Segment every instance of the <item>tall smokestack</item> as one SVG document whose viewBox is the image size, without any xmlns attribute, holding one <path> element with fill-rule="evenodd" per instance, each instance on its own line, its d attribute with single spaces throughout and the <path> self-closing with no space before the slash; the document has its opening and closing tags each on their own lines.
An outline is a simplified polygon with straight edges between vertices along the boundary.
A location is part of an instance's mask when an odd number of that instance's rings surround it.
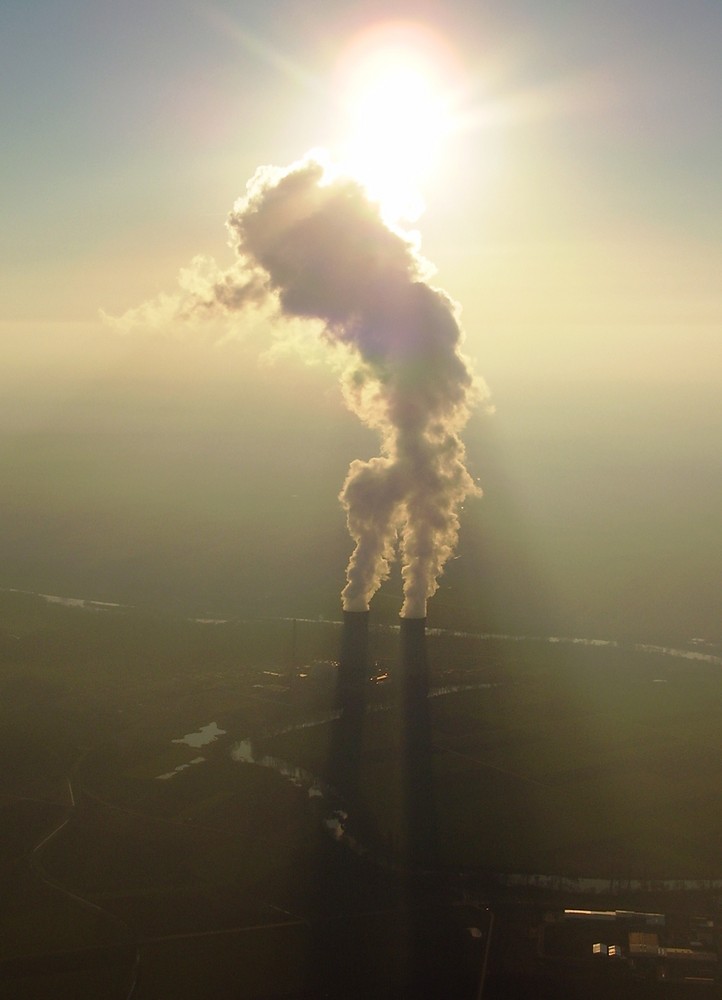
<svg viewBox="0 0 722 1000">
<path fill-rule="evenodd" d="M 400 617 L 401 656 L 403 664 L 411 666 L 415 663 L 426 662 L 427 658 L 426 637 L 426 627 L 427 621 L 426 617 Z"/>
<path fill-rule="evenodd" d="M 405 842 L 405 860 L 410 868 L 434 868 L 438 860 L 437 827 L 432 771 L 432 735 L 428 696 L 429 688 L 429 667 L 425 618 L 402 618 L 400 625 L 400 728 L 402 736 L 402 754 Z"/>
<path fill-rule="evenodd" d="M 336 704 L 341 710 L 339 719 L 333 724 L 328 765 L 328 780 L 340 795 L 352 814 L 358 814 L 359 777 L 368 677 L 368 634 L 369 612 L 345 612 L 343 614 L 343 624 L 336 695 Z"/>
<path fill-rule="evenodd" d="M 343 707 L 351 699 L 363 699 L 363 690 L 368 682 L 368 641 L 369 611 L 344 611 L 337 685 L 337 701 Z"/>
<path fill-rule="evenodd" d="M 423 728 L 428 726 L 428 714 L 429 666 L 426 633 L 426 618 L 400 618 L 400 629 L 401 689 L 404 709 L 407 717 L 415 721 L 414 730 L 417 737 L 420 724 Z"/>
</svg>

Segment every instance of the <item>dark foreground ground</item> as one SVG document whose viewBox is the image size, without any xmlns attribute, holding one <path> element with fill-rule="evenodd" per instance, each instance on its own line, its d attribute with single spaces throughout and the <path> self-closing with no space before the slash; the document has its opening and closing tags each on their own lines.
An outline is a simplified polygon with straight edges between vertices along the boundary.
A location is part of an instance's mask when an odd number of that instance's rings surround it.
<svg viewBox="0 0 722 1000">
<path fill-rule="evenodd" d="M 0 996 L 11 998 L 178 1000 L 185 998 L 457 998 L 717 996 L 718 921 L 722 912 L 718 754 L 715 748 L 722 689 L 716 664 L 634 652 L 624 646 L 602 648 L 430 634 L 424 646 L 425 665 L 410 688 L 399 666 L 399 632 L 372 630 L 363 711 L 352 697 L 339 708 L 335 679 L 341 630 L 331 623 L 202 623 L 113 609 L 66 607 L 22 595 L 4 595 L 0 633 L 0 858 Z M 644 967 L 593 955 L 594 943 L 612 943 L 608 922 L 571 925 L 558 918 L 566 906 L 667 914 L 659 946 L 687 947 L 696 954 Z M 564 878 L 597 877 L 597 893 L 570 893 Z M 528 886 L 503 884 L 497 872 L 528 873 Z M 535 883 L 535 873 L 558 876 L 558 892 Z M 620 947 L 629 948 L 629 927 L 616 923 Z M 705 927 L 706 941 L 695 940 L 693 928 Z"/>
</svg>

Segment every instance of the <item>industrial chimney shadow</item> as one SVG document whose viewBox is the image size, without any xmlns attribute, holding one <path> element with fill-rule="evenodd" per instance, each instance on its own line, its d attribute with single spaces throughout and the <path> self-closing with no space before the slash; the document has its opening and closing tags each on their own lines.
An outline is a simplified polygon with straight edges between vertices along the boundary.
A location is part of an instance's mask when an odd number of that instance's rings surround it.
<svg viewBox="0 0 722 1000">
<path fill-rule="evenodd" d="M 387 706 L 393 738 L 389 774 L 397 807 L 388 861 L 407 875 L 437 869 L 439 861 L 436 812 L 432 768 L 432 731 L 429 704 L 429 664 L 426 634 L 426 619 L 400 619 L 400 648 L 391 704 Z M 336 692 L 336 705 L 340 714 L 332 729 L 327 769 L 328 779 L 357 827 L 367 812 L 368 800 L 376 791 L 364 785 L 361 765 L 364 748 L 364 725 L 367 709 L 370 678 L 368 612 L 344 612 L 344 617 Z M 374 831 L 367 827 L 365 834 L 375 840 Z"/>
<path fill-rule="evenodd" d="M 391 703 L 387 707 L 393 738 L 388 778 L 393 782 L 393 794 L 397 807 L 388 860 L 397 868 L 406 872 L 435 869 L 439 861 L 437 829 L 432 770 L 432 732 L 429 704 L 429 664 L 425 619 L 402 618 L 400 622 L 399 653 L 393 680 Z M 351 816 L 358 820 L 375 789 L 364 786 L 361 765 L 364 746 L 364 722 L 367 710 L 370 679 L 369 638 L 369 612 L 344 612 L 335 703 L 340 714 L 332 729 L 327 768 L 328 779 Z"/>
<path fill-rule="evenodd" d="M 304 998 L 328 996 L 367 996 L 362 984 L 368 979 L 371 945 L 363 931 L 364 921 L 357 915 L 376 907 L 377 888 L 374 884 L 374 866 L 340 841 L 334 843 L 329 836 L 323 835 L 317 850 L 312 892 L 307 911 L 310 938 Z M 331 723 L 325 777 L 347 817 L 356 817 L 361 807 L 360 781 L 364 723 L 369 677 L 369 613 L 344 612 L 335 695 L 335 706 L 339 716 Z"/>
<path fill-rule="evenodd" d="M 426 619 L 410 619 L 401 619 L 400 634 L 400 673 L 396 698 L 397 730 L 400 740 L 399 748 L 401 811 L 402 823 L 399 860 L 410 877 L 424 870 L 435 870 L 439 863 L 437 825 L 432 766 L 432 732 L 429 703 L 429 664 L 426 634 Z"/>
<path fill-rule="evenodd" d="M 352 813 L 360 808 L 359 785 L 364 723 L 369 679 L 369 612 L 343 612 L 344 616 L 336 691 L 336 706 L 341 712 L 333 728 L 329 751 L 328 776 L 330 784 L 338 793 L 343 803 Z"/>
<path fill-rule="evenodd" d="M 369 746 L 370 696 L 369 613 L 344 613 L 336 693 L 339 716 L 331 725 L 327 776 L 348 815 L 348 835 L 352 840 L 360 830 L 360 842 L 340 841 L 318 852 L 316 905 L 309 913 L 311 950 L 306 996 L 429 998 L 449 1000 L 470 996 L 469 975 L 440 867 L 432 767 L 432 730 L 429 706 L 429 667 L 425 619 L 401 619 L 393 697 L 381 709 L 392 736 L 382 747 Z M 392 837 L 375 836 L 371 826 L 369 802 L 376 791 L 364 765 L 363 754 L 373 754 L 386 753 L 386 778 L 393 786 L 395 809 Z"/>
</svg>

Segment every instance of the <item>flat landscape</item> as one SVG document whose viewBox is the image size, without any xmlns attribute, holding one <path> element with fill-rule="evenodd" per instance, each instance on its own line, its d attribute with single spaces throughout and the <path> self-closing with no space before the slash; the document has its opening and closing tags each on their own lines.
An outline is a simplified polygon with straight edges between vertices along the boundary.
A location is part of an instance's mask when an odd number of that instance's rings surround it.
<svg viewBox="0 0 722 1000">
<path fill-rule="evenodd" d="M 134 941 L 147 950 L 145 969 L 163 968 L 159 941 L 280 926 L 289 956 L 299 951 L 297 982 L 307 974 L 308 927 L 324 920 L 353 921 L 363 913 L 408 910 L 409 822 L 428 825 L 424 864 L 442 879 L 546 876 L 598 880 L 610 890 L 641 882 L 650 892 L 681 883 L 707 889 L 722 876 L 720 799 L 722 791 L 718 729 L 722 698 L 719 650 L 693 643 L 673 654 L 628 646 L 456 634 L 430 629 L 426 637 L 428 734 L 410 785 L 404 749 L 417 722 L 400 698 L 399 630 L 371 624 L 369 678 L 355 735 L 353 795 L 333 786 L 346 723 L 335 705 L 335 681 L 341 637 L 340 623 L 283 620 L 204 622 L 89 604 L 70 606 L 31 594 L 2 594 L 2 736 L 6 765 L 1 778 L 5 900 L 0 917 L 3 962 L 85 949 L 110 949 L 115 958 Z M 264 978 L 265 951 L 248 945 Z"/>
</svg>

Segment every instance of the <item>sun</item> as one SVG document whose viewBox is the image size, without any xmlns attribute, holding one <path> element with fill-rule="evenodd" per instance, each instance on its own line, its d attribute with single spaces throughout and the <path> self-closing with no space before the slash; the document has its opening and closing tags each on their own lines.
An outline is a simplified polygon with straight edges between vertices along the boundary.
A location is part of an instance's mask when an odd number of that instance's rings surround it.
<svg viewBox="0 0 722 1000">
<path fill-rule="evenodd" d="M 423 209 L 423 194 L 439 162 L 446 138 L 453 128 L 452 104 L 443 74 L 443 59 L 439 59 L 438 45 L 415 25 L 395 24 L 378 28 L 358 41 L 346 57 L 343 76 L 345 129 L 339 152 L 342 168 L 361 181 L 379 205 L 388 222 L 395 223 L 414 221 Z"/>
</svg>

